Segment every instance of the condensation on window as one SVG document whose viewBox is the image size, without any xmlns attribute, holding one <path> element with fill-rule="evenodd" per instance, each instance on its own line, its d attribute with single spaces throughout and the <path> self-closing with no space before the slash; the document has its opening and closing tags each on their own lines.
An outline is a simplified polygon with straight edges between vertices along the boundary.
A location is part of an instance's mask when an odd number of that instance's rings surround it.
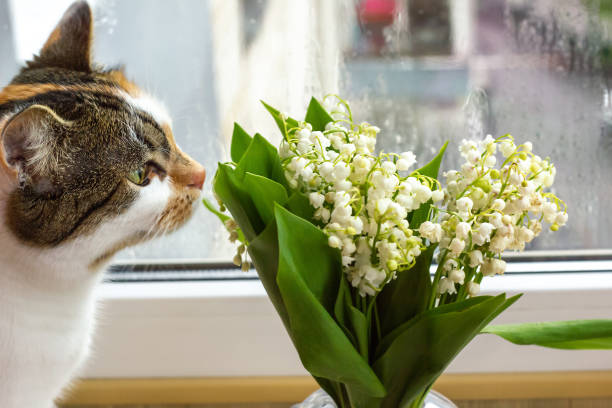
<svg viewBox="0 0 612 408">
<path fill-rule="evenodd" d="M 164 102 L 173 117 L 175 134 L 180 146 L 208 169 L 205 196 L 212 198 L 211 183 L 217 162 L 227 160 L 233 122 L 238 122 L 251 133 L 260 132 L 276 144 L 280 136 L 259 101 L 264 100 L 294 116 L 302 116 L 310 96 L 338 93 L 351 101 L 356 118 L 374 123 L 382 129 L 378 147 L 387 151 L 413 150 L 423 163 L 431 158 L 445 140 L 451 140 L 451 149 L 442 166 L 448 169 L 458 167 L 459 157 L 453 153 L 462 139 L 510 133 L 520 142 L 531 140 L 537 152 L 552 159 L 558 169 L 555 191 L 569 206 L 570 220 L 562 232 L 537 239 L 529 249 L 561 250 L 611 248 L 612 208 L 612 96 L 608 83 L 612 68 L 612 43 L 607 33 L 612 24 L 612 1 L 561 0 L 320 0 L 298 1 L 274 0 L 185 0 L 170 2 L 163 0 L 94 0 L 96 19 L 94 59 L 108 65 L 124 64 L 130 77 Z M 119 259 L 231 259 L 233 249 L 221 224 L 200 208 L 187 226 L 172 235 L 122 253 Z M 18 68 L 19 56 L 36 51 L 23 48 L 23 22 L 30 17 L 40 19 L 39 27 L 54 23 L 52 13 L 35 13 L 35 7 L 10 8 L 23 0 L 0 0 L 0 81 L 5 85 Z M 30 4 L 51 4 L 44 0 L 26 0 Z"/>
</svg>

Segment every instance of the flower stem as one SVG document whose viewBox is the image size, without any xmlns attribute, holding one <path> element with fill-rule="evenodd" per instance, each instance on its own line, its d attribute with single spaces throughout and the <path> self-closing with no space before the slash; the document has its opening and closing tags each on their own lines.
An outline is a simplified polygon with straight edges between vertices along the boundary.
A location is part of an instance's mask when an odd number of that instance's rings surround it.
<svg viewBox="0 0 612 408">
<path fill-rule="evenodd" d="M 444 250 L 441 255 L 439 263 L 436 271 L 434 277 L 432 284 L 431 294 L 428 305 L 427 310 L 430 310 L 434 308 L 436 298 L 438 282 L 439 282 L 442 274 L 444 262 L 448 250 Z"/>
</svg>

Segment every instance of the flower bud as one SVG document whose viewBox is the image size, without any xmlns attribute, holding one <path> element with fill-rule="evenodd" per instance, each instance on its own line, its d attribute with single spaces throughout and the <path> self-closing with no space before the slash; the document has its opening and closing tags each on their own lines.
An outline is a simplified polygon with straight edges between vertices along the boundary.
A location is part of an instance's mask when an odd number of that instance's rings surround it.
<svg viewBox="0 0 612 408">
<path fill-rule="evenodd" d="M 230 219 L 232 218 L 225 220 L 224 224 L 228 231 L 231 231 L 229 232 L 236 230 L 238 226 L 234 219 Z"/>
<path fill-rule="evenodd" d="M 469 296 L 472 297 L 473 297 L 477 296 L 480 292 L 480 286 L 478 283 L 471 281 L 472 282 L 468 282 L 467 288 Z"/>
<path fill-rule="evenodd" d="M 558 213 L 555 218 L 555 223 L 561 226 L 565 225 L 568 219 L 568 214 L 566 213 Z"/>
<path fill-rule="evenodd" d="M 445 293 L 452 294 L 456 293 L 456 291 L 454 283 L 449 279 L 445 277 L 442 277 L 438 283 L 438 294 L 443 294 Z"/>
<path fill-rule="evenodd" d="M 449 248 L 454 255 L 457 256 L 462 252 L 465 247 L 465 241 L 462 240 L 458 238 L 453 238 L 450 243 Z"/>
<path fill-rule="evenodd" d="M 467 197 L 463 197 L 456 201 L 457 209 L 461 212 L 470 212 L 473 206 L 473 201 L 469 198 Z"/>
<path fill-rule="evenodd" d="M 311 205 L 316 209 L 320 208 L 325 200 L 325 196 L 324 195 L 317 192 L 313 192 L 308 195 L 308 197 Z"/>
<path fill-rule="evenodd" d="M 475 185 L 475 186 L 480 188 L 481 189 L 485 192 L 488 193 L 491 191 L 491 187 L 490 183 L 486 179 L 482 178 L 473 184 Z"/>
<path fill-rule="evenodd" d="M 444 192 L 441 190 L 435 190 L 431 192 L 433 193 L 432 194 L 431 198 L 433 202 L 437 202 L 441 201 L 444 197 Z"/>
<path fill-rule="evenodd" d="M 456 233 L 457 238 L 464 240 L 466 240 L 469 236 L 469 234 L 471 230 L 471 228 L 469 224 L 465 222 L 461 222 L 457 224 L 455 233 Z"/>
<path fill-rule="evenodd" d="M 398 265 L 397 261 L 393 260 L 389 260 L 387 263 L 387 267 L 390 271 L 394 271 L 398 269 Z"/>
<path fill-rule="evenodd" d="M 341 240 L 337 236 L 333 235 L 328 238 L 328 245 L 333 248 L 340 248 L 342 244 Z"/>
<path fill-rule="evenodd" d="M 494 210 L 501 211 L 505 208 L 506 204 L 504 200 L 500 199 L 495 199 L 492 204 L 491 208 Z"/>
<path fill-rule="evenodd" d="M 483 255 L 481 251 L 479 250 L 474 250 L 469 253 L 469 260 L 470 258 L 469 266 L 473 268 L 477 267 L 483 263 Z"/>
<path fill-rule="evenodd" d="M 241 256 L 237 254 L 233 258 L 233 264 L 237 266 L 241 266 L 242 262 L 242 260 Z"/>
<path fill-rule="evenodd" d="M 451 281 L 455 283 L 462 284 L 464 283 L 465 276 L 465 272 L 463 270 L 459 269 L 455 269 L 450 272 L 448 276 Z"/>
<path fill-rule="evenodd" d="M 495 259 L 493 258 L 485 260 L 481 268 L 481 271 L 484 276 L 492 276 L 498 274 L 504 274 L 506 267 L 506 262 L 500 259 Z"/>
</svg>

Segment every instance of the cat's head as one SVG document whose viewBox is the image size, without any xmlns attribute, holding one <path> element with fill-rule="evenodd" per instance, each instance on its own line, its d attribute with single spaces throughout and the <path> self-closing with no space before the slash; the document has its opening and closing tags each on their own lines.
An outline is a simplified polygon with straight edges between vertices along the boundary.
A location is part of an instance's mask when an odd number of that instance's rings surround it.
<svg viewBox="0 0 612 408">
<path fill-rule="evenodd" d="M 91 264 L 98 263 L 124 247 L 177 228 L 189 218 L 200 193 L 205 176 L 204 168 L 179 149 L 172 134 L 170 119 L 161 105 L 143 92 L 119 70 L 102 70 L 91 63 L 92 13 L 86 2 L 78 2 L 69 8 L 41 50 L 0 94 L 0 199 L 5 202 L 1 221 L 22 244 L 36 247 L 55 248 L 80 242 L 91 243 Z"/>
</svg>

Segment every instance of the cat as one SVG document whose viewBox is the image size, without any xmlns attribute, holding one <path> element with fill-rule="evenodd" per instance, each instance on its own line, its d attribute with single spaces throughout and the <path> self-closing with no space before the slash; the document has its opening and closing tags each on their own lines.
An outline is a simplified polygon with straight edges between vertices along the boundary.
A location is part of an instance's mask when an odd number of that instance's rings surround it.
<svg viewBox="0 0 612 408">
<path fill-rule="evenodd" d="M 40 51 L 0 93 L 0 408 L 48 408 L 77 373 L 87 356 L 94 326 L 96 306 L 93 289 L 99 284 L 105 266 L 117 251 L 179 228 L 191 215 L 200 194 L 205 177 L 204 168 L 178 148 L 172 135 L 170 118 L 162 106 L 126 78 L 122 70 L 105 70 L 91 63 L 92 11 L 86 2 L 76 2 L 68 9 Z"/>
</svg>

